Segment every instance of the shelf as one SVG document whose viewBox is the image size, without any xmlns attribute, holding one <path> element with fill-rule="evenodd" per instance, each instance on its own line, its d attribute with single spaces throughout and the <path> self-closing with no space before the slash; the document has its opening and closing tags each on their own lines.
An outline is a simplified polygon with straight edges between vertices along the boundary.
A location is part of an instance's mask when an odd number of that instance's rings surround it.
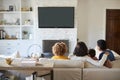
<svg viewBox="0 0 120 80">
<path fill-rule="evenodd" d="M 21 11 L 21 13 L 33 13 L 33 11 Z"/>
<path fill-rule="evenodd" d="M 31 27 L 34 27 L 34 25 L 21 25 L 21 27 L 29 27 L 27 28 Z"/>
<path fill-rule="evenodd" d="M 5 38 L 5 36 L 9 36 L 7 37 L 8 39 L 2 39 L 3 37 L 2 35 L 2 38 L 0 33 L 0 41 L 5 40 L 5 41 L 8 40 L 8 41 L 11 40 L 9 41 L 14 40 L 27 40 L 25 41 L 29 40 L 27 41 L 34 39 L 34 29 L 33 31 L 34 27 L 34 10 L 33 12 L 34 8 L 33 10 L 34 5 L 34 1 L 32 0 L 0 0 L 0 30 L 5 32 L 4 37 Z M 23 34 L 23 31 L 26 31 L 27 32 L 27 36 L 26 38 L 25 34 Z"/>
<path fill-rule="evenodd" d="M 23 27 L 32 28 L 35 26 L 33 25 L 0 25 L 0 27 L 4 27 L 13 28 L 11 27 L 18 28 Z"/>
<path fill-rule="evenodd" d="M 0 25 L 0 27 L 20 27 L 20 25 Z"/>
<path fill-rule="evenodd" d="M 16 38 L 10 38 L 8 39 L 0 39 L 1 40 L 19 40 Z"/>
<path fill-rule="evenodd" d="M 5 14 L 11 14 L 9 13 L 13 14 L 17 14 L 15 13 L 20 14 L 20 11 L 0 11 L 0 13 Z"/>
</svg>

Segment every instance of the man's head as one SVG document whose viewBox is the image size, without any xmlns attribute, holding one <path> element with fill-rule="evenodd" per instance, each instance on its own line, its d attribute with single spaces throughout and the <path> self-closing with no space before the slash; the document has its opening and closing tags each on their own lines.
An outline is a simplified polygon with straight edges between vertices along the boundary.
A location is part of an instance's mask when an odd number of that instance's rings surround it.
<svg viewBox="0 0 120 80">
<path fill-rule="evenodd" d="M 101 39 L 97 41 L 97 47 L 100 48 L 98 49 L 103 51 L 106 50 L 106 41 Z"/>
</svg>

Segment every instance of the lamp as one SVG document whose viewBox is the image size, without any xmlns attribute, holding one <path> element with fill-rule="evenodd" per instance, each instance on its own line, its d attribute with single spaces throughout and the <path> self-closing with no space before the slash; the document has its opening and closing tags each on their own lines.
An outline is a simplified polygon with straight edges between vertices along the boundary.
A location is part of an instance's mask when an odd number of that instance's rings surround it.
<svg viewBox="0 0 120 80">
<path fill-rule="evenodd" d="M 39 58 L 41 56 L 42 50 L 40 45 L 38 44 L 33 44 L 29 46 L 27 50 L 28 57 L 37 58 Z"/>
</svg>

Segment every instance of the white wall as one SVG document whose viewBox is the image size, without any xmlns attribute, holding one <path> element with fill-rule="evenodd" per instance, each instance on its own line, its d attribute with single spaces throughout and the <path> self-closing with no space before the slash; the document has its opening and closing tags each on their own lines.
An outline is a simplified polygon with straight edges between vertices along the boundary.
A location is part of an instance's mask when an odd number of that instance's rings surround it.
<svg viewBox="0 0 120 80">
<path fill-rule="evenodd" d="M 77 39 L 77 28 L 70 29 L 68 28 L 64 29 L 60 28 L 59 29 L 57 28 L 49 29 L 51 28 L 46 29 L 38 28 L 38 13 L 37 15 L 38 11 L 37 11 L 38 9 L 36 8 L 41 7 L 52 7 L 50 6 L 55 7 L 55 6 L 60 7 L 75 7 L 75 13 L 76 15 L 77 0 L 36 0 L 35 3 L 35 17 L 36 15 L 35 22 L 36 24 L 35 25 L 36 29 L 35 27 L 35 43 L 39 43 L 42 47 L 42 40 L 61 40 L 66 39 L 64 40 L 69 40 L 69 52 L 72 53 L 76 45 Z M 76 16 L 75 14 L 75 22 L 74 26 L 77 27 L 77 23 Z"/>
<path fill-rule="evenodd" d="M 87 42 L 88 40 L 88 0 L 78 0 L 77 9 L 77 25 L 78 23 L 77 29 L 78 31 L 77 32 L 79 40 L 80 41 L 82 41 Z"/>
<path fill-rule="evenodd" d="M 105 32 L 106 28 L 105 30 L 106 24 L 106 9 L 120 9 L 120 0 L 78 0 L 78 4 L 77 8 L 78 10 L 77 14 L 78 18 L 77 17 L 78 21 L 78 35 L 79 41 L 83 41 L 87 43 L 88 47 L 93 48 L 96 46 L 96 41 L 99 39 L 105 39 Z"/>
<path fill-rule="evenodd" d="M 42 40 L 69 40 L 69 52 L 72 53 L 73 53 L 74 47 L 75 49 L 76 44 L 77 40 L 76 42 L 77 33 L 76 28 L 72 29 L 51 29 L 47 28 L 49 29 L 38 29 L 35 31 L 39 33 L 35 35 L 39 37 L 36 38 L 37 41 L 35 42 L 40 44 L 41 46 L 42 44 Z"/>
</svg>

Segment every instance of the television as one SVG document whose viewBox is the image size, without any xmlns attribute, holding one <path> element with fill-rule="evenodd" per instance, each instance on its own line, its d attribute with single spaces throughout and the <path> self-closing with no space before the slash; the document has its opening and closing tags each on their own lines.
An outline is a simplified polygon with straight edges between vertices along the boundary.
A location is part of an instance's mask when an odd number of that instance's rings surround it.
<svg viewBox="0 0 120 80">
<path fill-rule="evenodd" d="M 42 42 L 43 52 L 44 56 L 48 57 L 52 57 L 53 55 L 52 51 L 52 47 L 55 43 L 59 42 L 63 42 L 67 45 L 68 51 L 67 49 L 67 53 L 69 53 L 69 40 L 43 40 Z M 67 54 L 66 54 L 67 56 L 69 55 Z"/>
<path fill-rule="evenodd" d="M 38 7 L 38 27 L 41 28 L 74 28 L 74 7 Z"/>
</svg>

